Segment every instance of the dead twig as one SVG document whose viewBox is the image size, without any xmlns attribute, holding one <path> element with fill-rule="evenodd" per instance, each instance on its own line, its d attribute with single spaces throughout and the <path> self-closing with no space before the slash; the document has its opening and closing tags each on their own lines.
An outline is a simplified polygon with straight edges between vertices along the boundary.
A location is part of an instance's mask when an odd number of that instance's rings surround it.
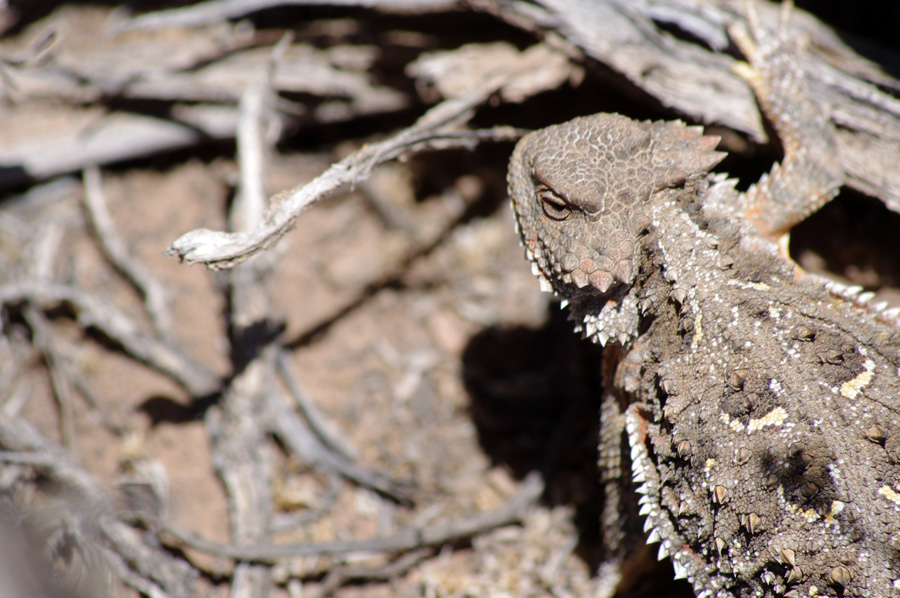
<svg viewBox="0 0 900 598">
<path fill-rule="evenodd" d="M 41 227 L 39 231 L 35 231 L 36 237 L 33 242 L 29 244 L 30 272 L 37 278 L 49 281 L 54 279 L 54 272 L 65 235 L 65 226 L 60 219 L 52 219 Z"/>
<path fill-rule="evenodd" d="M 12 69 L 26 69 L 37 65 L 46 60 L 57 47 L 58 37 L 57 32 L 53 30 L 46 30 L 36 36 L 25 50 L 14 54 L 8 54 L 0 52 L 0 87 L 0 100 L 18 100 L 22 98 L 16 97 L 18 90 L 15 80 L 8 71 Z M 0 3 L 0 9 L 2 9 L 2 3 Z"/>
<path fill-rule="evenodd" d="M 432 524 L 422 527 L 410 527 L 393 535 L 367 540 L 291 544 L 281 545 L 267 544 L 243 546 L 217 543 L 205 539 L 196 534 L 178 529 L 158 521 L 149 521 L 175 540 L 174 545 L 183 545 L 213 555 L 260 563 L 275 563 L 284 559 L 315 555 L 319 556 L 380 553 L 397 553 L 463 541 L 496 528 L 519 523 L 534 506 L 544 490 L 544 481 L 538 473 L 531 473 L 523 482 L 517 494 L 502 507 L 439 525 Z"/>
<path fill-rule="evenodd" d="M 175 106 L 171 113 L 176 120 L 166 120 L 138 114 L 114 112 L 97 121 L 87 135 L 83 127 L 65 127 L 51 138 L 47 138 L 40 143 L 22 144 L 0 147 L 0 157 L 4 162 L 21 167 L 0 173 L 0 189 L 21 185 L 28 177 L 42 179 L 80 170 L 91 164 L 108 164 L 155 154 L 162 151 L 195 146 L 212 140 L 233 138 L 236 125 L 237 112 L 232 107 L 200 106 Z"/>
<path fill-rule="evenodd" d="M 61 436 L 65 445 L 74 453 L 74 448 L 68 439 L 74 439 L 74 430 L 66 430 L 74 426 L 67 423 L 74 415 L 74 406 L 70 405 L 72 390 L 83 399 L 88 408 L 88 415 L 93 421 L 97 422 L 113 434 L 120 437 L 123 433 L 123 426 L 113 421 L 99 406 L 94 393 L 77 370 L 76 363 L 78 358 L 72 347 L 56 335 L 48 319 L 40 310 L 28 305 L 24 310 L 25 320 L 32 332 L 34 348 L 42 353 L 51 377 L 51 383 L 61 410 Z M 12 383 L 6 384 L 0 376 L 0 388 L 15 388 Z M 16 409 L 6 411 L 8 416 L 16 415 Z M 21 370 L 13 367 L 10 371 Z"/>
<path fill-rule="evenodd" d="M 295 413 L 286 406 L 283 398 L 275 391 L 267 396 L 268 410 L 272 415 L 272 431 L 287 448 L 312 466 L 340 475 L 360 485 L 371 489 L 400 503 L 409 503 L 410 499 L 408 492 L 404 490 L 401 484 L 376 472 L 368 471 L 356 465 L 322 443 Z"/>
<path fill-rule="evenodd" d="M 224 393 L 220 406 L 210 410 L 206 422 L 212 442 L 214 466 L 225 488 L 228 499 L 231 535 L 235 542 L 265 542 L 269 534 L 272 507 L 271 488 L 272 455 L 266 442 L 270 416 L 266 403 L 279 349 L 267 332 L 271 303 L 267 281 L 276 255 L 271 255 L 241 265 L 229 273 L 231 339 L 233 368 L 237 372 Z M 285 36 L 274 50 L 267 69 L 247 87 L 241 98 L 237 140 L 240 181 L 228 218 L 230 229 L 240 231 L 254 228 L 262 218 L 265 200 L 263 179 L 264 157 L 268 149 L 263 131 L 272 114 L 272 79 L 275 63 L 289 43 L 290 37 Z M 270 593 L 271 569 L 253 561 L 236 564 L 232 577 L 231 594 L 241 598 L 263 598 Z"/>
<path fill-rule="evenodd" d="M 509 81 L 517 72 L 490 75 L 465 94 L 445 101 L 426 112 L 414 125 L 381 142 L 364 146 L 346 158 L 334 164 L 310 183 L 275 195 L 262 223 L 252 231 L 231 233 L 201 229 L 191 231 L 174 240 L 167 253 L 191 264 L 202 263 L 213 269 L 230 268 L 254 255 L 271 247 L 289 230 L 300 213 L 311 204 L 328 196 L 342 186 L 363 180 L 375 166 L 404 154 L 429 149 L 447 149 L 453 147 L 471 147 L 485 140 L 497 141 L 518 139 L 522 132 L 508 126 L 476 131 L 460 131 L 459 127 L 471 117 L 472 110 Z"/>
<path fill-rule="evenodd" d="M 291 370 L 288 351 L 284 349 L 279 352 L 276 364 L 279 376 L 293 399 L 293 403 L 300 413 L 310 430 L 323 445 L 340 457 L 348 461 L 354 460 L 357 455 L 353 447 L 326 422 L 324 417 L 315 405 L 309 399 L 307 394 Z"/>
<path fill-rule="evenodd" d="M 42 353 L 50 377 L 51 385 L 59 410 L 60 435 L 63 443 L 73 455 L 77 453 L 74 416 L 75 417 L 73 390 L 73 385 L 64 364 L 64 360 L 59 354 L 54 345 L 49 325 L 43 313 L 29 304 L 24 311 L 24 317 L 32 332 L 35 347 Z"/>
<path fill-rule="evenodd" d="M 166 592 L 156 584 L 149 580 L 136 574 L 130 570 L 124 560 L 115 552 L 108 549 L 104 551 L 104 555 L 110 567 L 122 581 L 126 585 L 137 591 L 141 594 L 153 598 L 170 598 L 170 594 Z"/>
<path fill-rule="evenodd" d="M 26 302 L 43 307 L 65 303 L 76 309 L 78 323 L 85 328 L 94 328 L 115 342 L 128 354 L 138 361 L 169 377 L 194 397 L 208 396 L 218 391 L 221 385 L 219 378 L 205 367 L 163 342 L 141 332 L 130 317 L 108 302 L 87 291 L 69 285 L 35 280 L 19 280 L 0 286 L 0 306 Z"/>
<path fill-rule="evenodd" d="M 57 337 L 54 342 L 55 349 L 59 356 L 59 364 L 75 390 L 88 406 L 88 416 L 101 425 L 112 434 L 121 438 L 125 431 L 123 425 L 110 417 L 100 406 L 94 392 L 87 384 L 83 377 L 76 368 L 77 359 L 72 347 Z"/>
<path fill-rule="evenodd" d="M 31 332 L 33 346 L 40 352 L 49 374 L 53 394 L 56 400 L 59 411 L 60 436 L 63 443 L 73 454 L 77 454 L 74 419 L 75 413 L 73 403 L 73 386 L 65 366 L 65 360 L 61 358 L 54 344 L 50 327 L 43 313 L 32 305 L 26 305 L 22 313 Z M 51 281 L 55 265 L 63 239 L 63 228 L 58 221 L 52 221 L 42 229 L 30 247 L 33 251 L 31 256 L 32 270 L 39 279 Z"/>
<path fill-rule="evenodd" d="M 20 67 L 28 67 L 33 66 L 42 62 L 58 47 L 59 37 L 56 30 L 51 29 L 46 29 L 35 36 L 24 50 L 11 54 L 0 52 L 0 65 L 6 65 Z"/>
<path fill-rule="evenodd" d="M 149 13 L 123 22 L 110 28 L 111 35 L 133 30 L 149 30 L 170 27 L 198 27 L 240 17 L 255 12 L 276 7 L 291 6 L 307 6 L 321 4 L 367 7 L 411 13 L 416 12 L 425 12 L 454 7 L 459 3 L 455 0 L 332 0 L 325 2 L 314 0 L 211 0 L 193 6 Z"/>
<path fill-rule="evenodd" d="M 144 306 L 153 327 L 160 338 L 168 342 L 173 342 L 175 338 L 167 290 L 147 268 L 131 254 L 125 243 L 118 234 L 111 216 L 103 190 L 100 169 L 93 165 L 84 171 L 83 177 L 85 209 L 99 245 L 112 266 L 121 274 L 144 299 Z"/>
<path fill-rule="evenodd" d="M 344 564 L 333 567 L 329 570 L 316 594 L 317 598 L 326 598 L 332 595 L 341 587 L 352 582 L 383 581 L 390 581 L 403 575 L 412 569 L 424 560 L 434 554 L 434 548 L 424 548 L 409 552 L 380 567 L 374 568 L 367 568 L 356 565 Z"/>
</svg>

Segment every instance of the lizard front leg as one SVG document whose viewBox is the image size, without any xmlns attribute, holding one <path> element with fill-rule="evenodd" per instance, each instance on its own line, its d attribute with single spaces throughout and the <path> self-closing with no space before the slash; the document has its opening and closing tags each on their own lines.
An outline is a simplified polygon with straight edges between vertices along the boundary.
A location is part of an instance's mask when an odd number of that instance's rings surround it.
<svg viewBox="0 0 900 598">
<path fill-rule="evenodd" d="M 775 241 L 834 197 L 845 179 L 830 117 L 811 97 L 800 65 L 801 55 L 797 41 L 789 38 L 788 24 L 793 3 L 784 2 L 780 30 L 774 35 L 760 24 L 758 15 L 751 4 L 748 8 L 749 33 L 744 27 L 735 26 L 730 29 L 733 40 L 749 62 L 740 63 L 736 70 L 753 88 L 763 113 L 773 126 L 784 148 L 784 159 L 747 191 L 743 199 L 745 215 L 762 237 Z"/>
</svg>

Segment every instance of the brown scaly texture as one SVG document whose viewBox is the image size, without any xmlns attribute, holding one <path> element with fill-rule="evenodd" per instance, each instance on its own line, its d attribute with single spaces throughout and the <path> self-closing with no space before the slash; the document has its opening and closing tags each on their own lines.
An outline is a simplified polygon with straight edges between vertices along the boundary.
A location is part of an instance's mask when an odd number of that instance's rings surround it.
<svg viewBox="0 0 900 598">
<path fill-rule="evenodd" d="M 713 150 L 716 140 L 678 122 L 637 122 L 619 115 L 597 114 L 538 131 L 523 138 L 512 156 L 509 176 L 510 192 L 526 252 L 543 286 L 568 302 L 578 329 L 597 342 L 614 341 L 603 412 L 600 452 L 607 500 L 602 521 L 611 567 L 621 569 L 643 540 L 660 544 L 659 557 L 671 557 L 677 577 L 686 577 L 700 596 L 900 596 L 900 342 L 896 314 L 867 305 L 858 292 L 805 275 L 777 254 L 777 235 L 831 198 L 841 182 L 830 122 L 805 94 L 793 44 L 755 29 L 753 39 L 740 32 L 734 37 L 751 62 L 748 78 L 786 147 L 786 159 L 746 194 L 737 193 L 731 180 L 708 172 L 723 156 Z"/>
</svg>

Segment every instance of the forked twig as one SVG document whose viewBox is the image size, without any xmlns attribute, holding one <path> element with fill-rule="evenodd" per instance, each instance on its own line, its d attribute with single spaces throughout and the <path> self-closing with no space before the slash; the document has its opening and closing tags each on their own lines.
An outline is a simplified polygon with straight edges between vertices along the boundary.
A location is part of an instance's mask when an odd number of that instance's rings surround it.
<svg viewBox="0 0 900 598">
<path fill-rule="evenodd" d="M 270 207 L 260 225 L 251 231 L 227 232 L 198 229 L 188 232 L 174 241 L 168 251 L 169 255 L 176 256 L 190 264 L 201 263 L 212 269 L 230 268 L 254 255 L 271 247 L 289 230 L 300 213 L 313 203 L 326 197 L 345 184 L 353 184 L 365 178 L 375 166 L 408 152 L 473 146 L 483 141 L 509 141 L 517 139 L 523 132 L 510 127 L 498 127 L 491 129 L 472 131 L 460 130 L 461 125 L 471 117 L 473 108 L 485 101 L 518 73 L 514 72 L 490 75 L 462 96 L 446 100 L 429 110 L 412 126 L 381 142 L 364 146 L 346 158 L 334 164 L 321 175 L 309 183 L 275 195 L 270 201 Z"/>
<path fill-rule="evenodd" d="M 77 311 L 77 321 L 85 328 L 95 328 L 122 347 L 125 352 L 140 362 L 166 375 L 192 395 L 196 397 L 207 396 L 218 391 L 221 385 L 219 378 L 205 367 L 163 342 L 140 331 L 130 317 L 110 303 L 85 290 L 64 284 L 34 280 L 20 280 L 0 285 L 0 305 L 27 302 L 42 306 L 63 303 L 67 303 Z"/>
<path fill-rule="evenodd" d="M 155 331 L 161 338 L 170 341 L 175 340 L 168 296 L 165 288 L 141 262 L 133 257 L 126 244 L 116 231 L 115 224 L 109 211 L 105 195 L 103 191 L 100 171 L 98 167 L 92 166 L 85 170 L 83 175 L 84 203 L 88 217 L 100 246 L 110 263 L 132 286 L 143 297 L 145 308 Z"/>
</svg>

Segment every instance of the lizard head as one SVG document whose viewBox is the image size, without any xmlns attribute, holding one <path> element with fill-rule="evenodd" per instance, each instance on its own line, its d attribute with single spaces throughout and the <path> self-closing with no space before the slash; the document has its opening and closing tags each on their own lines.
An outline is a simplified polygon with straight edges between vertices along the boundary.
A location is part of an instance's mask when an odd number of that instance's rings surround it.
<svg viewBox="0 0 900 598">
<path fill-rule="evenodd" d="M 679 122 L 638 122 L 616 114 L 597 114 L 532 132 L 519 141 L 511 159 L 508 178 L 509 191 L 522 241 L 543 289 L 552 291 L 584 313 L 626 309 L 624 299 L 634 283 L 640 264 L 640 236 L 649 227 L 648 206 L 655 191 L 692 185 L 725 155 L 712 150 L 719 139 L 702 136 L 702 131 Z M 610 335 L 625 342 L 637 332 L 637 314 L 628 314 L 598 337 L 603 344 Z"/>
</svg>

